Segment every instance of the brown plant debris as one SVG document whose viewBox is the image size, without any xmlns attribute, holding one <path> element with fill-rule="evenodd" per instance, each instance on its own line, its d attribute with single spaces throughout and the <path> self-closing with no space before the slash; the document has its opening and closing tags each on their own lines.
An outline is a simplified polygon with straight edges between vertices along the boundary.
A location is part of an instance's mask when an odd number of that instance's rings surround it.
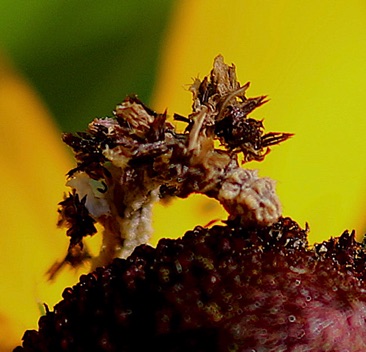
<svg viewBox="0 0 366 352">
<path fill-rule="evenodd" d="M 82 213 L 67 215 L 70 205 L 69 197 L 60 203 L 60 224 L 66 225 L 70 239 L 69 255 L 76 245 L 82 249 L 83 236 L 95 234 L 94 221 L 103 226 L 103 243 L 99 257 L 94 262 L 94 266 L 105 265 L 116 257 L 127 257 L 137 245 L 148 242 L 151 234 L 151 212 L 153 204 L 160 199 L 169 196 L 186 197 L 193 193 L 200 193 L 218 200 L 229 213 L 229 220 L 239 219 L 241 226 L 267 226 L 276 222 L 281 214 L 281 206 L 275 191 L 275 183 L 271 179 L 258 177 L 258 172 L 240 167 L 237 156 L 242 155 L 243 163 L 253 160 L 260 161 L 268 154 L 270 147 L 288 139 L 292 134 L 275 132 L 265 133 L 262 121 L 247 117 L 253 110 L 266 102 L 266 97 L 246 98 L 245 93 L 250 84 L 240 85 L 236 78 L 235 66 L 225 65 L 222 56 L 217 56 L 211 73 L 201 81 L 197 78 L 189 89 L 193 95 L 192 113 L 187 117 L 175 114 L 173 118 L 188 123 L 184 132 L 177 131 L 172 123 L 167 120 L 167 113 L 157 113 L 146 106 L 135 96 L 129 96 L 115 108 L 113 117 L 97 118 L 89 124 L 87 131 L 74 134 L 67 133 L 63 135 L 63 141 L 73 149 L 77 163 L 76 167 L 68 173 L 68 184 L 76 201 L 73 209 Z"/>
</svg>

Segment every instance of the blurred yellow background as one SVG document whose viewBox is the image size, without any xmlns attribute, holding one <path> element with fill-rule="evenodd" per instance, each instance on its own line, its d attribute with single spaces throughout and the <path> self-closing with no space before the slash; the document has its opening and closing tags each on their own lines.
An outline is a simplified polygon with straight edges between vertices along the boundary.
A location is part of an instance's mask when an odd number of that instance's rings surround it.
<svg viewBox="0 0 366 352">
<path fill-rule="evenodd" d="M 219 53 L 223 54 L 228 63 L 235 63 L 239 80 L 242 84 L 251 81 L 248 96 L 269 95 L 270 101 L 251 115 L 264 121 L 266 130 L 296 133 L 294 137 L 280 146 L 274 148 L 263 163 L 253 163 L 248 166 L 260 169 L 260 174 L 275 179 L 283 206 L 284 215 L 294 217 L 303 227 L 307 221 L 311 228 L 310 241 L 317 241 L 340 234 L 344 229 L 356 229 L 359 236 L 363 235 L 366 222 L 363 215 L 366 167 L 365 161 L 366 145 L 366 101 L 364 84 L 366 77 L 366 3 L 362 1 L 239 1 L 227 2 L 213 1 L 183 1 L 172 21 L 161 65 L 161 70 L 154 94 L 154 106 L 158 111 L 169 105 L 170 110 L 184 115 L 190 112 L 190 95 L 184 90 L 191 81 L 190 77 L 207 75 L 211 67 L 213 58 Z"/>
<path fill-rule="evenodd" d="M 259 169 L 261 175 L 271 177 L 276 180 L 285 215 L 293 217 L 302 227 L 307 221 L 310 226 L 310 242 L 318 241 L 341 234 L 344 229 L 356 229 L 360 238 L 364 234 L 366 222 L 363 215 L 366 171 L 365 161 L 366 105 L 364 82 L 366 78 L 366 6 L 364 1 L 293 1 L 247 0 L 229 1 L 157 1 L 154 6 L 143 0 L 138 7 L 132 0 L 119 5 L 117 1 L 102 5 L 78 6 L 73 1 L 66 5 L 62 2 L 39 2 L 37 6 L 25 5 L 19 18 L 20 5 L 12 5 L 6 1 L 0 6 L 2 33 L 0 46 L 11 62 L 0 61 L 1 176 L 3 201 L 0 210 L 2 228 L 0 277 L 2 286 L 0 292 L 0 351 L 7 351 L 19 343 L 24 329 L 35 328 L 44 301 L 51 307 L 60 299 L 63 288 L 76 282 L 84 267 L 76 273 L 66 268 L 53 284 L 46 282 L 44 274 L 51 264 L 62 257 L 67 247 L 67 239 L 62 230 L 56 230 L 56 206 L 64 191 L 64 175 L 72 166 L 72 159 L 58 137 L 61 130 L 81 130 L 93 117 L 107 115 L 129 93 L 137 93 L 156 110 L 185 115 L 190 113 L 191 97 L 187 89 L 194 76 L 204 77 L 210 71 L 214 57 L 221 52 L 228 63 L 235 63 L 240 83 L 251 82 L 248 96 L 268 95 L 271 101 L 253 113 L 253 117 L 264 120 L 266 131 L 294 132 L 295 136 L 284 144 L 274 148 L 263 163 L 250 163 L 249 167 Z M 225 219 L 225 214 L 217 203 L 201 197 L 193 197 L 187 200 L 174 201 L 167 208 L 159 204 L 155 210 L 153 244 L 162 236 L 176 237 L 196 225 L 206 225 L 211 219 Z M 95 247 L 99 240 L 96 235 L 92 240 Z M 15 26 L 17 18 L 20 28 Z"/>
</svg>

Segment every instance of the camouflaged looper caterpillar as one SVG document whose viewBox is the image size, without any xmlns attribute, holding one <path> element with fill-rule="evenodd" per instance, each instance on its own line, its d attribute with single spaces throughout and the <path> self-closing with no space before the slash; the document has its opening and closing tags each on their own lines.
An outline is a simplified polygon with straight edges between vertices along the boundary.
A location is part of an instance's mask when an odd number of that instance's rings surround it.
<svg viewBox="0 0 366 352">
<path fill-rule="evenodd" d="M 175 196 L 184 198 L 193 193 L 200 193 L 218 200 L 229 213 L 229 220 L 239 219 L 241 226 L 266 226 L 275 223 L 281 215 L 281 206 L 275 191 L 275 182 L 268 178 L 260 178 L 256 171 L 242 168 L 238 159 L 240 153 L 244 163 L 253 160 L 262 161 L 272 146 L 288 139 L 292 134 L 275 132 L 265 133 L 262 121 L 247 117 L 253 110 L 266 102 L 266 97 L 246 98 L 245 93 L 250 83 L 242 85 L 237 81 L 235 67 L 225 64 L 222 56 L 216 56 L 211 74 L 201 81 L 197 78 L 190 87 L 193 97 L 192 113 L 186 117 L 174 113 L 174 119 L 188 123 L 185 130 L 179 133 L 171 122 L 167 122 L 167 113 L 156 113 L 143 104 L 136 96 L 127 97 L 115 110 L 113 117 L 97 118 L 89 124 L 87 131 L 75 134 L 65 133 L 62 140 L 74 150 L 77 166 L 68 173 L 68 185 L 72 190 L 59 205 L 59 225 L 68 228 L 67 235 L 71 237 L 68 253 L 63 262 L 55 264 L 49 271 L 51 279 L 65 262 L 76 265 L 90 256 L 83 244 L 83 237 L 96 233 L 95 222 L 103 226 L 103 243 L 99 256 L 94 259 L 94 267 L 109 264 L 114 257 L 127 257 L 137 245 L 148 242 L 152 231 L 151 216 L 153 204 L 161 198 Z"/>
</svg>

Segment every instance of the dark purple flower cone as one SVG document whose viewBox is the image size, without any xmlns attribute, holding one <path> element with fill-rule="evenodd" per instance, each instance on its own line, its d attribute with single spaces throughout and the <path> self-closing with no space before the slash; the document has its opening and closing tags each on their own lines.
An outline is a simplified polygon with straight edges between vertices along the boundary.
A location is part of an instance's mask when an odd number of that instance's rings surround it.
<svg viewBox="0 0 366 352">
<path fill-rule="evenodd" d="M 208 351 L 277 351 L 346 351 L 351 352 L 366 351 L 366 329 L 365 262 L 366 252 L 363 245 L 355 241 L 353 233 L 345 232 L 342 236 L 308 248 L 306 232 L 289 218 L 281 218 L 276 224 L 263 228 L 244 229 L 232 222 L 224 226 L 215 226 L 210 229 L 198 227 L 176 240 L 162 239 L 155 249 L 146 245 L 139 246 L 127 260 L 115 259 L 112 264 L 82 277 L 77 285 L 64 291 L 63 300 L 44 316 L 40 318 L 38 331 L 27 331 L 23 338 L 23 347 L 16 347 L 15 352 L 102 351 Z"/>
</svg>

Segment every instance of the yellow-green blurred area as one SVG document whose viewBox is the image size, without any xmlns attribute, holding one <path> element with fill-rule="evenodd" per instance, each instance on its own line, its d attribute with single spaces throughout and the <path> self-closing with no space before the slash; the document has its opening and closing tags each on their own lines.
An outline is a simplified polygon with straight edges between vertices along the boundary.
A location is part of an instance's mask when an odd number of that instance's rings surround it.
<svg viewBox="0 0 366 352">
<path fill-rule="evenodd" d="M 60 131 L 82 131 L 94 117 L 110 115 L 114 107 L 128 94 L 135 93 L 155 110 L 186 115 L 190 113 L 191 97 L 187 89 L 193 77 L 203 78 L 210 71 L 214 57 L 221 52 L 229 64 L 235 63 L 240 83 L 252 82 L 247 96 L 268 95 L 271 101 L 253 113 L 252 117 L 264 120 L 266 130 L 296 133 L 292 139 L 274 148 L 263 163 L 251 163 L 248 167 L 259 169 L 262 176 L 269 176 L 276 180 L 285 215 L 293 217 L 302 226 L 309 222 L 311 243 L 339 235 L 346 229 L 355 229 L 360 239 L 365 231 L 364 207 L 366 168 L 365 160 L 366 110 L 365 86 L 366 74 L 366 5 L 364 1 L 237 0 L 233 1 L 204 0 L 114 1 L 97 2 L 75 1 L 17 1 L 3 0 L 0 4 L 0 131 L 1 139 L 0 148 L 2 199 L 0 210 L 1 230 L 0 351 L 10 351 L 19 341 L 25 329 L 35 328 L 44 302 L 51 307 L 60 299 L 63 288 L 75 283 L 79 274 L 89 268 L 83 268 L 76 273 L 67 267 L 52 283 L 47 282 L 44 274 L 54 261 L 64 256 L 68 241 L 63 231 L 56 229 L 57 203 L 62 199 L 66 172 L 75 165 L 66 147 L 61 144 Z M 225 219 L 226 215 L 217 202 L 195 196 L 185 200 L 174 201 L 169 206 L 157 205 L 154 217 L 155 233 L 152 244 L 162 236 L 177 237 L 196 225 L 205 225 L 215 219 Z M 96 235 L 88 243 L 95 249 L 101 239 Z"/>
<path fill-rule="evenodd" d="M 163 37 L 174 3 L 170 0 L 158 0 L 152 5 L 150 1 L 117 0 L 99 1 L 17 1 L 5 0 L 0 2 L 0 34 L 1 48 L 9 55 L 18 68 L 31 82 L 46 104 L 50 109 L 60 128 L 65 131 L 83 130 L 91 118 L 111 114 L 115 104 L 119 103 L 127 94 L 135 93 L 145 100 L 149 100 L 156 76 L 157 64 Z"/>
</svg>

